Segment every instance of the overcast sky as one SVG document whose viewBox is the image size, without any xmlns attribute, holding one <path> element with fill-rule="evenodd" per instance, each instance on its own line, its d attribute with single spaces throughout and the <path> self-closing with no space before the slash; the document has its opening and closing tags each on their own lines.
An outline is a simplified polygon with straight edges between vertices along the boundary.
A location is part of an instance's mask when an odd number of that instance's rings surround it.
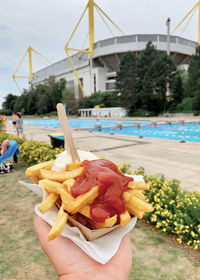
<svg viewBox="0 0 200 280">
<path fill-rule="evenodd" d="M 13 0 L 0 0 L 0 108 L 4 97 L 10 93 L 20 95 L 12 79 L 12 75 L 29 45 L 53 62 L 66 58 L 64 47 L 88 1 L 86 0 Z M 101 7 L 104 12 L 127 34 L 153 34 L 155 33 L 166 34 L 166 27 L 165 23 L 167 18 L 171 17 L 171 29 L 176 26 L 179 22 L 197 2 L 197 0 L 96 0 L 97 5 Z M 87 13 L 83 21 L 70 44 L 71 47 L 82 48 L 87 48 L 88 45 L 84 43 L 88 31 L 87 26 Z M 108 38 L 112 36 L 102 20 L 96 12 L 95 15 L 95 41 L 97 41 Z M 185 38 L 197 41 L 198 35 L 198 14 L 196 12 L 183 35 Z M 33 68 L 36 71 L 46 66 L 37 56 L 33 56 Z M 17 74 L 28 74 L 28 60 L 25 60 Z M 19 83 L 22 88 L 28 88 L 28 82 L 20 79 Z M 181 34 L 181 28 L 174 34 L 178 36 Z M 113 27 L 116 36 L 121 35 Z"/>
</svg>

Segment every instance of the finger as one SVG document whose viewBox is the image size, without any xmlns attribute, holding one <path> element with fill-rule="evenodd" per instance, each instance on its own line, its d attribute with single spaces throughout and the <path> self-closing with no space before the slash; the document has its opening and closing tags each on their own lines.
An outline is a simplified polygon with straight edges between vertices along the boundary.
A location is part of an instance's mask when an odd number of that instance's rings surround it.
<svg viewBox="0 0 200 280">
<path fill-rule="evenodd" d="M 64 261 L 65 263 L 66 253 L 64 252 L 68 252 L 70 246 L 68 238 L 64 238 L 60 236 L 55 239 L 57 240 L 53 240 L 49 242 L 46 239 L 51 228 L 43 219 L 36 215 L 34 219 L 34 226 L 40 242 L 42 248 L 49 258 L 55 268 L 58 275 L 62 274 L 62 266 Z"/>
<path fill-rule="evenodd" d="M 112 266 L 116 268 L 118 268 L 118 273 L 119 279 L 128 279 L 128 276 L 130 272 L 132 264 L 132 255 L 131 240 L 131 236 L 130 232 L 124 236 L 122 240 L 119 248 L 117 252 L 113 257 L 105 266 L 107 265 Z M 121 270 L 120 268 L 125 268 Z"/>
<path fill-rule="evenodd" d="M 89 264 L 91 263 L 91 258 L 86 255 L 78 246 L 66 237 L 58 236 L 55 240 L 49 241 L 45 241 L 51 228 L 43 219 L 36 215 L 34 219 L 34 223 L 35 229 L 37 234 L 42 248 L 49 258 L 55 268 L 58 275 L 62 275 L 71 272 L 69 271 L 74 271 L 81 267 L 82 262 Z"/>
</svg>

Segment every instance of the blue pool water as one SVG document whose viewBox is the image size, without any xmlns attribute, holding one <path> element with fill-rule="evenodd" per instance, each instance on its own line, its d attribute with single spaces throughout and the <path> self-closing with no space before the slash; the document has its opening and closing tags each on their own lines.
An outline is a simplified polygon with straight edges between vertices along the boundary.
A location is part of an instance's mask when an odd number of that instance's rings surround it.
<svg viewBox="0 0 200 280">
<path fill-rule="evenodd" d="M 72 119 L 69 118 L 69 124 L 71 128 L 82 128 L 91 127 L 93 128 L 96 123 L 100 123 L 103 126 L 115 126 L 116 123 L 120 121 L 104 120 L 96 120 L 94 119 L 90 120 Z M 58 119 L 48 119 L 43 118 L 45 119 L 24 119 L 24 124 L 27 125 L 36 125 L 46 127 L 50 127 L 59 128 L 61 127 Z M 123 121 L 124 126 L 125 125 L 129 125 L 133 124 L 133 121 Z M 148 122 L 144 122 L 142 123 L 146 123 Z"/>
<path fill-rule="evenodd" d="M 138 127 L 122 127 L 122 129 L 117 128 L 115 127 L 111 129 L 109 128 L 102 129 L 102 132 L 107 133 L 119 134 L 126 135 L 142 136 L 143 137 L 156 138 L 163 139 L 176 140 L 188 142 L 200 142 L 200 124 L 198 123 L 188 123 L 183 125 L 177 124 L 161 124 L 154 126 L 146 124 L 142 125 L 142 128 Z M 99 130 L 94 130 L 97 131 Z"/>
<path fill-rule="evenodd" d="M 102 125 L 101 132 L 106 133 L 112 134 L 116 134 L 138 136 L 153 138 L 167 139 L 172 140 L 179 140 L 179 141 L 183 140 L 187 142 L 200 142 L 200 123 L 185 123 L 184 126 L 180 124 L 176 123 L 168 124 L 162 123 L 158 123 L 154 126 L 149 122 L 146 121 L 140 122 L 141 126 L 130 126 L 134 125 L 134 121 L 122 121 L 122 128 L 116 127 L 116 123 L 119 123 L 119 121 L 105 120 L 87 120 L 73 119 L 69 119 L 69 124 L 71 128 L 90 128 L 90 131 L 98 131 L 100 130 L 93 127 L 98 123 Z M 24 125 L 33 125 L 47 127 L 52 127 L 59 128 L 61 127 L 58 119 L 24 119 Z M 127 127 L 125 126 L 130 125 Z"/>
</svg>

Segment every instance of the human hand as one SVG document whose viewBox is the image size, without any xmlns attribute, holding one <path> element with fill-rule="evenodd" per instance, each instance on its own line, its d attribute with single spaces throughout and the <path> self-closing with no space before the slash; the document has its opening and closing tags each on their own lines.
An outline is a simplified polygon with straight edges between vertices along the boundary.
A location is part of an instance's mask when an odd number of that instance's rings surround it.
<svg viewBox="0 0 200 280">
<path fill-rule="evenodd" d="M 50 227 L 43 219 L 36 215 L 34 219 L 34 226 L 40 242 L 42 248 L 49 258 L 53 265 L 60 280 L 83 280 L 81 279 L 88 280 L 94 279 L 97 280 L 115 280 L 127 280 L 130 272 L 132 261 L 132 254 L 130 238 L 130 233 L 127 234 L 122 240 L 119 248 L 117 252 L 108 263 L 104 264 L 104 265 L 97 262 L 90 257 L 85 253 L 74 243 L 69 239 L 65 237 L 59 236 L 54 240 L 47 242 L 46 238 L 50 230 Z"/>
</svg>

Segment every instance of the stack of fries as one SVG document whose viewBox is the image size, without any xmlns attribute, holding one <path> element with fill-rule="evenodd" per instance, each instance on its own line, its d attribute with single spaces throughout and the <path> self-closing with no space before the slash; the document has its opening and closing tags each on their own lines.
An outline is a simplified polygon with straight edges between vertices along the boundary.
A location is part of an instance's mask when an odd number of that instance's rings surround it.
<svg viewBox="0 0 200 280">
<path fill-rule="evenodd" d="M 51 170 L 55 161 L 48 161 L 28 168 L 26 171 L 26 176 L 32 179 L 32 181 L 39 185 L 47 192 L 47 196 L 38 207 L 41 213 L 44 213 L 50 209 L 55 202 L 59 209 L 57 217 L 48 235 L 47 240 L 52 240 L 61 234 L 68 220 L 69 216 L 71 216 L 85 226 L 91 229 L 99 229 L 112 227 L 118 223 L 121 226 L 125 226 L 130 220 L 132 216 L 137 216 L 140 220 L 143 216 L 144 212 L 150 212 L 154 210 L 152 206 L 145 201 L 145 197 L 141 191 L 149 189 L 149 185 L 143 181 L 136 182 L 132 181 L 128 182 L 126 189 L 123 193 L 123 197 L 122 199 L 125 206 L 125 211 L 122 213 L 115 213 L 111 216 L 106 218 L 104 222 L 99 222 L 94 220 L 91 215 L 91 205 L 99 195 L 98 185 L 92 186 L 87 192 L 77 196 L 77 197 L 72 196 L 72 192 L 71 191 L 75 183 L 77 178 L 79 178 L 84 171 L 84 166 L 80 163 L 70 163 L 66 165 L 66 170 L 62 171 L 57 171 Z"/>
</svg>

